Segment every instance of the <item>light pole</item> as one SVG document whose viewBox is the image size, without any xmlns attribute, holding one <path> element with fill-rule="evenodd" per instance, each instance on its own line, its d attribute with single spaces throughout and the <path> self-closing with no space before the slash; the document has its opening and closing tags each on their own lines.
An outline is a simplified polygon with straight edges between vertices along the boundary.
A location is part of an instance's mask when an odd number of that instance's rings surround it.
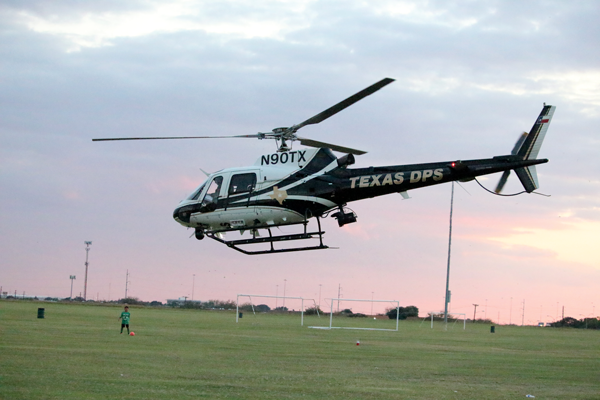
<svg viewBox="0 0 600 400">
<path fill-rule="evenodd" d="M 84 296 L 83 294 L 84 301 L 87 300 L 87 283 L 88 271 L 88 267 L 89 263 L 88 262 L 88 258 L 90 247 L 92 243 L 91 241 L 85 241 L 86 249 L 86 253 L 85 272 L 84 291 Z"/>
<path fill-rule="evenodd" d="M 276 285 L 276 307 L 275 307 L 277 310 L 278 306 L 278 285 Z"/>
<path fill-rule="evenodd" d="M 287 279 L 284 279 L 284 283 L 283 296 L 283 306 L 285 309 L 285 301 L 286 289 L 286 285 Z"/>
<path fill-rule="evenodd" d="M 70 299 L 72 302 L 72 298 L 73 284 L 73 280 L 77 279 L 75 275 L 70 275 L 71 285 Z"/>
<path fill-rule="evenodd" d="M 479 304 L 473 304 L 474 308 L 474 312 L 473 323 L 475 323 L 476 319 L 476 309 L 478 305 Z"/>
<path fill-rule="evenodd" d="M 452 227 L 453 206 L 454 188 L 454 181 L 452 181 L 451 198 L 450 216 L 449 231 L 448 259 L 447 264 L 446 290 L 445 295 L 445 306 L 444 317 L 445 329 L 447 329 L 448 317 L 448 304 L 450 301 L 449 280 L 450 274 L 451 245 Z"/>
<path fill-rule="evenodd" d="M 191 299 L 193 302 L 194 298 L 194 294 L 195 278 L 195 274 L 193 274 L 193 279 L 192 294 Z"/>
<path fill-rule="evenodd" d="M 318 306 L 320 310 L 321 295 L 321 292 L 322 284 L 319 284 L 319 301 Z"/>
<path fill-rule="evenodd" d="M 371 314 L 370 314 L 372 317 L 373 313 L 373 304 L 374 292 L 372 292 L 372 297 L 371 310 Z"/>
</svg>

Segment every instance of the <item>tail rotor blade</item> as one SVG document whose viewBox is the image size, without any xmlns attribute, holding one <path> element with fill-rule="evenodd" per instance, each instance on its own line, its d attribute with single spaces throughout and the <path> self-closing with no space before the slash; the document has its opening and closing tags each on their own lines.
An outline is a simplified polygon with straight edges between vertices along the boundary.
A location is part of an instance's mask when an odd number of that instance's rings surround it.
<svg viewBox="0 0 600 400">
<path fill-rule="evenodd" d="M 500 194 L 503 189 L 505 185 L 510 174 L 510 170 L 506 170 L 508 171 L 504 171 L 496 187 L 495 192 L 495 193 Z"/>
</svg>

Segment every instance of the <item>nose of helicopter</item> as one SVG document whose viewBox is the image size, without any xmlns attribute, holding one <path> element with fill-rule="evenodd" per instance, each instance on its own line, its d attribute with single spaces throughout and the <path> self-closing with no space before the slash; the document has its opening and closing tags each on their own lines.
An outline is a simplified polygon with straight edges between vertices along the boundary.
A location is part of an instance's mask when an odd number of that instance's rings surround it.
<svg viewBox="0 0 600 400">
<path fill-rule="evenodd" d="M 181 205 L 177 207 L 176 207 L 174 211 L 173 212 L 173 218 L 179 223 L 185 226 L 189 225 L 192 208 L 192 206 L 188 205 Z"/>
</svg>

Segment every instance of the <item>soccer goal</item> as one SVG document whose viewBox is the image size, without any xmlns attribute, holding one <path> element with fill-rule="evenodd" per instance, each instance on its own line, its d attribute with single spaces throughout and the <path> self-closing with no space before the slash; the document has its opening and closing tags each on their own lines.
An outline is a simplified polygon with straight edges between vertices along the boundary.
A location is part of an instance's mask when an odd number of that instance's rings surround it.
<svg viewBox="0 0 600 400">
<path fill-rule="evenodd" d="M 393 300 L 354 299 L 338 298 L 332 298 L 330 301 L 330 311 L 329 326 L 309 326 L 309 328 L 318 329 L 346 329 L 363 330 L 386 331 L 398 331 L 399 321 L 399 301 Z M 375 322 L 366 316 L 373 316 L 373 307 L 375 303 L 386 303 L 395 306 L 396 314 L 395 328 L 386 328 L 384 324 L 375 317 Z M 344 320 L 348 321 L 347 317 L 360 317 L 352 319 L 355 321 L 365 321 L 364 323 L 358 322 L 352 326 L 334 326 L 334 314 L 337 316 L 344 316 Z M 351 310 L 358 308 L 365 312 L 355 312 Z M 335 321 L 338 322 L 343 319 L 336 317 Z M 337 305 L 337 311 L 334 311 L 334 305 Z M 371 312 L 367 312 L 370 306 Z M 352 307 L 347 306 L 352 305 Z"/>
<path fill-rule="evenodd" d="M 300 308 L 299 312 L 301 317 L 300 320 L 301 326 L 303 326 L 304 320 L 305 305 L 314 307 L 318 317 L 320 317 L 319 308 L 314 299 L 310 298 L 283 296 L 256 295 L 248 294 L 238 294 L 236 301 L 236 323 L 238 323 L 240 314 L 239 310 L 240 306 L 240 298 L 248 298 L 253 314 L 256 315 L 256 310 L 253 299 L 262 298 L 271 299 L 275 299 L 275 306 L 274 310 L 282 309 L 288 312 L 288 308 L 284 305 L 286 300 L 290 300 L 295 301 L 295 305 L 299 303 Z M 279 301 L 283 302 L 281 308 L 278 307 Z M 296 310 L 292 310 L 293 313 Z"/>
<path fill-rule="evenodd" d="M 448 320 L 449 324 L 448 325 L 452 324 L 452 327 L 456 325 L 462 316 L 463 324 L 463 330 L 466 330 L 466 313 L 448 313 Z M 444 318 L 444 313 L 440 312 L 430 311 L 427 317 L 422 320 L 421 326 L 425 320 L 429 318 L 431 321 L 431 330 L 434 326 L 434 320 L 439 320 Z"/>
</svg>

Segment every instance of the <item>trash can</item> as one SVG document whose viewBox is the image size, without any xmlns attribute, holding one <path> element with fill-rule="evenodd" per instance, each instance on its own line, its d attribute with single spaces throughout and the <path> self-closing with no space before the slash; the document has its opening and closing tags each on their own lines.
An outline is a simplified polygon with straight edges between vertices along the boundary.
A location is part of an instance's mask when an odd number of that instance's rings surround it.
<svg viewBox="0 0 600 400">
<path fill-rule="evenodd" d="M 491 326 L 490 332 L 493 333 L 495 333 L 495 326 Z"/>
<path fill-rule="evenodd" d="M 43 320 L 44 316 L 45 310 L 44 308 L 38 308 L 38 313 L 37 318 L 42 318 Z"/>
<path fill-rule="evenodd" d="M 243 313 L 241 311 L 239 314 L 239 318 L 242 318 L 243 317 Z"/>
</svg>

